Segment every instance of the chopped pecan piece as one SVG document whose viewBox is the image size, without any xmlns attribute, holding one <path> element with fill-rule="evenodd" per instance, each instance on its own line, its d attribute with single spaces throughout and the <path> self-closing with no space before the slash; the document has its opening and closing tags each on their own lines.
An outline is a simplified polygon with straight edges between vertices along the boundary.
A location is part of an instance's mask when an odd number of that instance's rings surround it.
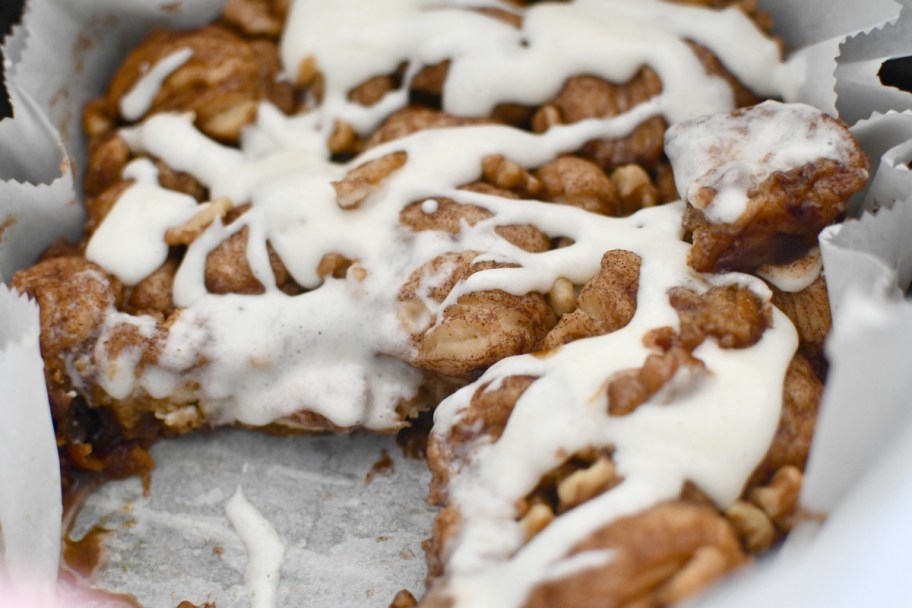
<svg viewBox="0 0 912 608">
<path fill-rule="evenodd" d="M 693 348 L 707 337 L 715 337 L 722 348 L 747 348 L 758 341 L 769 324 L 768 311 L 761 301 L 747 289 L 732 285 L 719 287 L 713 287 L 701 296 L 686 288 L 674 288 L 669 293 L 670 304 L 677 310 L 680 321 L 680 336 L 686 348 Z"/>
<path fill-rule="evenodd" d="M 339 206 L 345 209 L 357 208 L 370 196 L 381 189 L 385 180 L 391 175 L 400 169 L 406 164 L 408 156 L 405 151 L 398 151 L 364 163 L 351 171 L 341 180 L 332 183 L 337 195 L 337 199 Z"/>
<path fill-rule="evenodd" d="M 608 384 L 608 410 L 611 415 L 620 416 L 630 414 L 639 406 L 655 396 L 661 391 L 666 392 L 669 402 L 674 395 L 689 392 L 707 374 L 705 364 L 682 348 L 676 347 L 664 353 L 649 355 L 640 369 L 620 372 Z"/>
</svg>

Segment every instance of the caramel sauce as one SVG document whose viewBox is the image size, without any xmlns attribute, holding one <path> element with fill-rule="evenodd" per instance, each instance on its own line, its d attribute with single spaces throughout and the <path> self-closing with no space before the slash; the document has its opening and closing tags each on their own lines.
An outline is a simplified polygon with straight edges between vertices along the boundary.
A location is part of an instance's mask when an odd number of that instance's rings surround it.
<svg viewBox="0 0 912 608">
<path fill-rule="evenodd" d="M 94 475 L 77 475 L 65 489 L 63 496 L 63 510 L 62 567 L 82 579 L 90 579 L 100 566 L 104 552 L 104 542 L 112 532 L 100 526 L 95 526 L 79 540 L 73 540 L 71 534 L 79 512 L 88 495 L 101 484 L 101 477 Z"/>
<path fill-rule="evenodd" d="M 375 476 L 380 474 L 385 475 L 389 475 L 393 473 L 395 464 L 393 460 L 390 456 L 387 450 L 383 447 L 379 459 L 372 465 L 365 478 L 365 483 L 368 484 L 372 482 Z"/>
<path fill-rule="evenodd" d="M 131 594 L 120 594 L 92 588 L 92 578 L 103 563 L 106 552 L 105 542 L 115 533 L 99 525 L 95 526 L 79 540 L 72 540 L 71 535 L 74 524 L 87 496 L 104 481 L 100 476 L 88 474 L 75 474 L 65 487 L 63 497 L 63 519 L 62 560 L 59 578 L 61 584 L 79 590 L 81 599 L 113 608 L 143 608 L 142 604 Z"/>
<path fill-rule="evenodd" d="M 414 608 L 418 606 L 418 602 L 412 593 L 406 589 L 402 589 L 397 594 L 389 606 L 389 608 Z"/>
<path fill-rule="evenodd" d="M 62 555 L 65 567 L 84 579 L 91 579 L 103 562 L 106 552 L 106 542 L 114 532 L 101 526 L 95 526 L 79 540 L 74 540 L 67 534 L 64 538 Z"/>
</svg>

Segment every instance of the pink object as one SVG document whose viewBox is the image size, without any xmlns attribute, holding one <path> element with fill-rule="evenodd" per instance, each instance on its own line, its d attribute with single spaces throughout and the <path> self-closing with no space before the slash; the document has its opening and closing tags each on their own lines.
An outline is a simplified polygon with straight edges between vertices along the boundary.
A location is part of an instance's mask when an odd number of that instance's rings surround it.
<svg viewBox="0 0 912 608">
<path fill-rule="evenodd" d="M 59 579 L 55 597 L 46 591 L 42 592 L 41 588 L 19 582 L 12 584 L 0 577 L 0 607 L 5 608 L 131 608 L 137 606 L 124 598 L 95 591 L 82 589 L 72 581 Z"/>
<path fill-rule="evenodd" d="M 25 585 L 18 585 L 12 586 L 8 584 L 0 582 L 0 605 L 4 608 L 76 608 L 77 604 L 66 603 L 52 597 L 48 597 L 48 593 L 43 593 L 39 591 L 29 588 Z"/>
</svg>

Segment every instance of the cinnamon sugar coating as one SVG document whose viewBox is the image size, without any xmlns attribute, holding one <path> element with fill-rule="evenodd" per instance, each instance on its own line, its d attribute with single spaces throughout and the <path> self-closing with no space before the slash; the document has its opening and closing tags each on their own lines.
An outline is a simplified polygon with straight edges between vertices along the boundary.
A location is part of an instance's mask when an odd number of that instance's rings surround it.
<svg viewBox="0 0 912 608">
<path fill-rule="evenodd" d="M 712 224 L 707 222 L 699 210 L 689 206 L 685 221 L 685 228 L 692 233 L 694 246 L 690 264 L 699 271 L 716 272 L 724 270 L 752 270 L 763 264 L 788 262 L 800 256 L 816 244 L 819 231 L 843 216 L 847 197 L 861 188 L 866 180 L 867 160 L 859 150 L 852 166 L 844 167 L 828 158 L 789 172 L 773 174 L 752 196 L 752 206 L 757 210 L 749 217 L 741 218 L 734 224 Z"/>
<path fill-rule="evenodd" d="M 68 367 L 71 361 L 77 368 L 91 366 L 91 352 L 108 310 L 118 305 L 122 296 L 122 286 L 99 267 L 77 256 L 52 257 L 14 275 L 10 287 L 35 299 L 40 307 L 41 330 L 39 338 L 42 356 L 45 362 L 45 373 L 60 455 L 64 486 L 73 482 L 69 475 L 70 470 L 103 471 L 107 477 L 117 478 L 140 474 L 148 481 L 147 475 L 154 465 L 145 449 L 156 434 L 144 418 L 128 428 L 121 424 L 111 410 L 91 408 L 83 398 L 74 393 Z"/>
<path fill-rule="evenodd" d="M 166 78 L 146 114 L 168 111 L 194 112 L 197 124 L 208 135 L 224 141 L 237 141 L 241 128 L 252 121 L 256 114 L 256 105 L 261 100 L 268 99 L 290 111 L 291 98 L 285 85 L 276 84 L 278 62 L 275 44 L 264 40 L 247 41 L 219 24 L 187 32 L 155 32 L 129 54 L 112 80 L 107 95 L 85 108 L 84 123 L 90 136 L 100 135 L 121 121 L 119 105 L 149 67 L 182 49 L 191 49 L 192 56 Z"/>
<path fill-rule="evenodd" d="M 822 377 L 825 367 L 824 344 L 832 325 L 832 319 L 825 277 L 821 274 L 811 285 L 798 292 L 788 292 L 774 288 L 772 303 L 789 317 L 799 333 L 800 339 L 800 352 L 808 359 L 818 372 L 818 376 Z"/>
<path fill-rule="evenodd" d="M 415 271 L 401 289 L 399 295 L 401 323 L 410 331 L 418 353 L 413 363 L 419 368 L 449 376 L 468 376 L 505 357 L 537 350 L 543 337 L 554 324 L 556 316 L 542 295 L 535 293 L 518 296 L 500 290 L 478 291 L 463 295 L 443 311 L 442 317 L 434 322 L 422 298 L 442 303 L 457 283 L 477 272 L 505 267 L 495 262 L 473 262 L 479 253 L 469 251 L 439 256 Z"/>
<path fill-rule="evenodd" d="M 577 207 L 593 213 L 609 216 L 621 216 L 619 206 L 621 202 L 615 191 L 614 185 L 608 176 L 595 164 L 580 158 L 565 155 L 540 167 L 536 170 L 536 176 L 541 185 L 543 199 Z"/>
<path fill-rule="evenodd" d="M 550 606 L 584 606 L 592 598 L 598 598 L 601 606 L 623 606 L 640 601 L 652 601 L 654 605 L 667 605 L 690 597 L 727 572 L 743 564 L 745 559 L 734 531 L 729 523 L 712 509 L 678 501 L 664 503 L 638 514 L 622 518 L 594 533 L 591 537 L 575 546 L 571 554 L 610 549 L 612 556 L 604 566 L 585 569 L 556 582 L 544 583 L 536 587 L 524 605 L 528 608 L 542 608 Z"/>
<path fill-rule="evenodd" d="M 456 236 L 461 232 L 463 224 L 470 227 L 482 221 L 494 217 L 491 212 L 477 205 L 461 204 L 445 197 L 436 197 L 428 200 L 432 201 L 433 211 L 429 213 L 424 209 L 425 201 L 416 201 L 403 208 L 400 214 L 400 223 L 418 232 L 430 230 L 444 232 Z M 519 248 L 531 252 L 543 252 L 551 248 L 551 242 L 547 235 L 531 224 L 522 225 L 500 225 L 495 228 L 495 233 Z M 465 185 L 464 190 L 499 196 L 506 198 L 516 198 L 512 192 L 494 187 L 482 182 Z"/>
<path fill-rule="evenodd" d="M 394 112 L 373 134 L 367 142 L 367 148 L 405 137 L 413 133 L 434 128 L 447 128 L 478 124 L 486 124 L 492 122 L 487 118 L 476 118 L 456 117 L 434 109 L 410 106 Z"/>
<path fill-rule="evenodd" d="M 650 68 L 642 68 L 634 78 L 624 84 L 615 84 L 593 76 L 578 76 L 568 79 L 561 91 L 548 106 L 556 112 L 556 124 L 572 124 L 586 119 L 616 116 L 662 92 L 662 83 L 657 74 Z M 582 156 L 592 160 L 606 170 L 630 163 L 652 166 L 659 162 L 662 155 L 664 136 L 668 124 L 662 117 L 648 119 L 630 135 L 619 140 L 596 140 L 588 143 L 579 151 Z"/>
<path fill-rule="evenodd" d="M 540 294 L 531 293 L 521 297 L 498 290 L 471 293 L 459 297 L 455 304 L 448 307 L 439 323 L 422 335 L 419 342 L 419 353 L 415 363 L 417 367 L 451 376 L 468 376 L 506 357 L 538 350 L 541 340 L 555 322 L 554 313 Z"/>
<path fill-rule="evenodd" d="M 263 36 L 274 39 L 279 39 L 290 5 L 290 0 L 230 0 L 223 9 L 221 18 L 223 22 L 240 31 L 244 36 Z"/>
<path fill-rule="evenodd" d="M 264 293 L 265 289 L 250 267 L 247 256 L 248 238 L 248 228 L 244 227 L 217 246 L 207 257 L 205 271 L 205 284 L 210 293 L 222 294 L 233 293 L 254 295 Z M 270 245 L 266 244 L 271 269 L 277 285 L 294 293 L 297 289 L 283 263 Z"/>
<path fill-rule="evenodd" d="M 515 403 L 526 389 L 534 382 L 535 378 L 530 376 L 514 376 L 507 379 L 495 388 L 487 384 L 481 385 L 475 392 L 471 407 L 445 437 L 432 434 L 428 446 L 428 464 L 433 476 L 428 499 L 430 503 L 440 505 L 445 501 L 447 485 L 451 467 L 456 467 L 469 456 L 464 450 L 473 443 L 482 438 L 495 442 L 499 439 L 508 421 Z"/>
<path fill-rule="evenodd" d="M 542 344 L 542 350 L 553 349 L 577 339 L 602 335 L 616 330 L 627 325 L 635 313 L 640 269 L 640 257 L 630 252 L 621 250 L 613 250 L 605 253 L 601 260 L 599 273 L 582 286 L 574 303 L 575 310 L 561 316 L 557 324 L 547 335 Z"/>
<path fill-rule="evenodd" d="M 77 257 L 57 257 L 49 259 L 30 268 L 16 273 L 11 283 L 13 288 L 32 297 L 38 302 L 41 315 L 40 342 L 44 356 L 59 355 L 88 344 L 104 323 L 106 310 L 117 305 L 120 297 L 121 286 L 116 280 L 112 279 L 97 265 Z"/>
<path fill-rule="evenodd" d="M 168 316 L 174 309 L 172 292 L 174 279 L 179 265 L 174 258 L 169 258 L 160 268 L 136 285 L 126 290 L 125 295 L 126 304 L 125 310 L 137 314 L 155 314 L 164 317 Z"/>
</svg>

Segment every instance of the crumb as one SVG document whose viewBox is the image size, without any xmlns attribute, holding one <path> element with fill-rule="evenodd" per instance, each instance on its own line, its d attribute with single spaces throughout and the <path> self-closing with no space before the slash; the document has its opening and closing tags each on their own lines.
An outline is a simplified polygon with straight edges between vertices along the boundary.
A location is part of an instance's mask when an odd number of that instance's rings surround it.
<svg viewBox="0 0 912 608">
<path fill-rule="evenodd" d="M 365 483 L 369 485 L 377 474 L 389 475 L 394 472 L 394 462 L 385 448 L 380 451 L 381 453 L 380 458 L 374 463 L 365 478 Z"/>
<path fill-rule="evenodd" d="M 0 239 L 2 239 L 5 232 L 17 222 L 14 216 L 10 215 L 0 224 Z"/>
<path fill-rule="evenodd" d="M 405 457 L 415 460 L 426 460 L 428 438 L 433 422 L 433 411 L 429 410 L 420 414 L 417 418 L 410 420 L 410 424 L 399 431 L 396 436 L 396 442 Z"/>
<path fill-rule="evenodd" d="M 418 603 L 414 595 L 408 589 L 401 589 L 390 604 L 388 608 L 417 608 Z"/>
<path fill-rule="evenodd" d="M 212 550 L 212 553 L 217 556 L 222 556 L 224 553 L 224 549 L 223 547 L 219 545 L 215 545 Z"/>
<path fill-rule="evenodd" d="M 810 522 L 818 524 L 822 524 L 826 522 L 829 517 L 829 513 L 822 511 L 814 510 L 799 506 L 794 516 L 796 522 Z"/>
</svg>

